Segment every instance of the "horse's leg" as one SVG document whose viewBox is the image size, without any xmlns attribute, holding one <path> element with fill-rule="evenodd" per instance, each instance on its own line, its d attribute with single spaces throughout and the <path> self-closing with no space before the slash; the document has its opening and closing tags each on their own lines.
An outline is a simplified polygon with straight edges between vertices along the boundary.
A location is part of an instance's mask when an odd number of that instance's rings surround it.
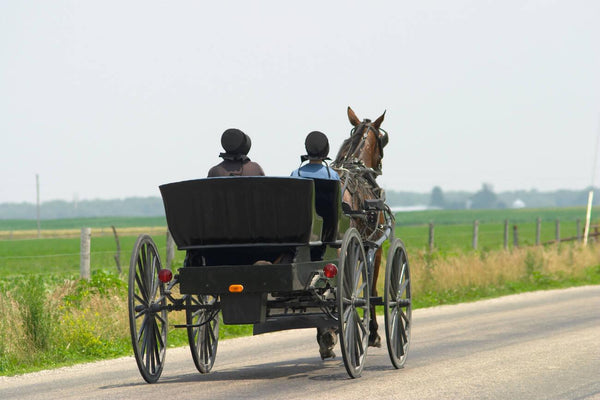
<svg viewBox="0 0 600 400">
<path fill-rule="evenodd" d="M 369 346 L 377 347 L 381 347 L 381 341 L 380 337 L 378 333 L 378 325 L 376 313 L 375 309 L 375 305 L 371 304 L 370 309 L 371 316 L 369 324 L 370 333 L 369 336 Z M 377 297 L 377 280 L 379 272 L 381 261 L 382 248 L 379 248 L 375 253 L 371 292 L 371 297 Z"/>
</svg>

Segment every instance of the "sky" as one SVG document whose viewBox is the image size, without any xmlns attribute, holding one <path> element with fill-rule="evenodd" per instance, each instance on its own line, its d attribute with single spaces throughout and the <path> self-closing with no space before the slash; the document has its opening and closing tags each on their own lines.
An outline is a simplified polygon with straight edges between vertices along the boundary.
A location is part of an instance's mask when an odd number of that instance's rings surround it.
<svg viewBox="0 0 600 400">
<path fill-rule="evenodd" d="M 457 0 L 400 1 L 155 1 L 0 1 L 0 202 L 36 202 L 36 173 L 39 177 L 41 201 L 159 196 L 159 184 L 205 177 L 209 168 L 219 162 L 221 132 L 232 127 L 245 131 L 252 139 L 251 159 L 261 164 L 267 175 L 286 176 L 299 166 L 306 134 L 317 129 L 329 136 L 332 157 L 351 131 L 346 108 L 350 106 L 360 119 L 373 119 L 386 112 L 382 127 L 390 134 L 378 183 L 387 190 L 429 193 L 435 185 L 446 191 L 478 191 L 486 182 L 496 191 L 582 189 L 599 185 L 600 174 L 594 173 L 600 129 L 600 1 Z"/>
</svg>

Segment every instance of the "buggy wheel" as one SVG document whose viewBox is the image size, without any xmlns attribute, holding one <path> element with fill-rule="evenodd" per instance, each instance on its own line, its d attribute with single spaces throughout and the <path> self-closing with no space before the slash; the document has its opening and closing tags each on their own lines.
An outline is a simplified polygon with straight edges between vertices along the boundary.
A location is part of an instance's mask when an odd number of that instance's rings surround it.
<svg viewBox="0 0 600 400">
<path fill-rule="evenodd" d="M 130 330 L 133 349 L 138 368 L 143 378 L 149 383 L 155 383 L 159 378 L 163 369 L 166 352 L 167 329 L 168 325 L 167 321 L 166 299 L 164 295 L 164 284 L 158 279 L 158 273 L 162 267 L 156 245 L 149 235 L 140 235 L 135 244 L 131 257 L 129 273 L 128 301 Z"/>
<path fill-rule="evenodd" d="M 197 296 L 190 295 L 187 299 L 186 314 L 186 318 L 188 338 L 193 360 L 199 372 L 204 373 L 210 372 L 215 361 L 217 350 L 219 334 L 219 323 L 218 310 L 207 309 L 205 308 L 196 309 L 196 306 L 212 305 L 216 302 L 216 298 L 212 296 L 201 295 Z"/>
<path fill-rule="evenodd" d="M 401 240 L 396 238 L 392 242 L 389 248 L 387 257 L 386 268 L 384 302 L 384 311 L 386 338 L 389 356 L 394 367 L 398 369 L 403 367 L 406 360 L 410 342 L 411 320 L 411 313 L 412 307 L 411 300 L 411 288 L 409 264 L 405 248 Z"/>
<path fill-rule="evenodd" d="M 350 228 L 345 234 L 341 245 L 340 262 L 340 269 L 338 275 L 337 290 L 338 300 L 340 345 L 346 370 L 352 379 L 360 376 L 363 369 L 368 347 L 369 327 L 369 289 L 366 258 L 361 239 L 356 228 Z"/>
</svg>

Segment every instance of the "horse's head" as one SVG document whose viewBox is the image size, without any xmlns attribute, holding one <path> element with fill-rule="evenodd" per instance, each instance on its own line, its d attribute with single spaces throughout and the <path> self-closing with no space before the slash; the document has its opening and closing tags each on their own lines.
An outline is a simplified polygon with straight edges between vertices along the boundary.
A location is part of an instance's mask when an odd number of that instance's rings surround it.
<svg viewBox="0 0 600 400">
<path fill-rule="evenodd" d="M 387 132 L 380 128 L 385 116 L 385 112 L 373 122 L 367 118 L 361 121 L 350 107 L 348 107 L 348 118 L 353 127 L 350 138 L 344 141 L 333 164 L 339 166 L 348 162 L 352 162 L 361 161 L 366 167 L 381 171 L 381 162 L 383 158 L 383 149 L 389 140 Z"/>
</svg>

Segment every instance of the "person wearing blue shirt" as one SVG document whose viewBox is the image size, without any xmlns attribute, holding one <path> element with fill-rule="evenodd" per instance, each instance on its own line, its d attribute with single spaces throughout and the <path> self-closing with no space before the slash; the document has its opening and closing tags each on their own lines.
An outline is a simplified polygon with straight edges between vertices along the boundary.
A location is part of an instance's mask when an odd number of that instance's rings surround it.
<svg viewBox="0 0 600 400">
<path fill-rule="evenodd" d="M 331 160 L 328 158 L 329 148 L 329 144 L 327 136 L 321 132 L 317 131 L 313 131 L 308 134 L 305 140 L 306 155 L 301 156 L 301 164 L 308 160 L 308 163 L 300 167 L 292 172 L 291 176 L 295 177 L 340 180 L 338 173 L 327 165 L 326 160 Z M 322 359 L 330 358 L 334 358 L 335 354 L 333 350 L 338 340 L 337 335 L 337 329 L 334 327 L 319 327 L 317 330 L 317 341 L 319 345 L 319 351 Z"/>
<path fill-rule="evenodd" d="M 305 140 L 306 155 L 301 156 L 301 163 L 308 161 L 308 163 L 293 171 L 291 176 L 297 177 L 326 179 L 339 180 L 340 178 L 336 171 L 331 168 L 327 165 L 326 160 L 331 160 L 328 156 L 329 150 L 329 144 L 327 136 L 321 132 L 317 131 L 313 131 L 308 134 Z"/>
</svg>

